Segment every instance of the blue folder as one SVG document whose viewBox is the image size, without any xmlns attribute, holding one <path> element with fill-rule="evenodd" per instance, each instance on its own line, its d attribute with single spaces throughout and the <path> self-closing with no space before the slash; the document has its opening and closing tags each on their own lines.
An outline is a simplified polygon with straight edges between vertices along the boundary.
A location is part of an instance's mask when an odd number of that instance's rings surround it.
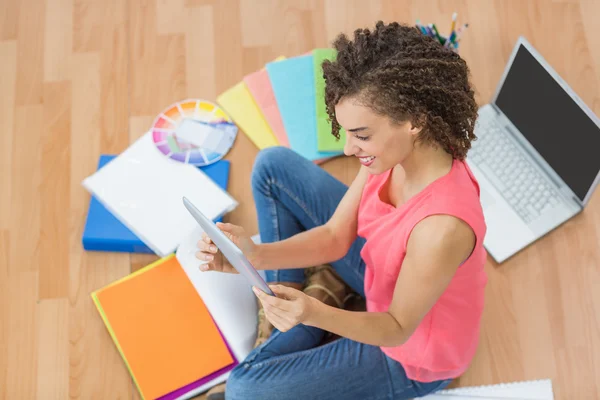
<svg viewBox="0 0 600 400">
<path fill-rule="evenodd" d="M 92 251 L 122 252 L 133 253 L 154 253 L 150 248 L 114 216 L 93 196 L 91 196 L 87 218 L 82 239 L 82 243 L 85 250 Z M 206 174 L 218 185 L 225 190 L 227 189 L 230 167 L 230 161 L 223 159 L 207 166 L 199 167 Z M 117 156 L 115 155 L 101 155 L 98 165 L 98 170 Z M 214 221 L 222 221 L 222 217 Z"/>
<path fill-rule="evenodd" d="M 311 161 L 342 155 L 342 151 L 318 151 L 317 136 L 316 103 L 314 88 L 314 68 L 312 55 L 305 55 L 267 63 L 266 68 L 272 87 L 273 91 L 290 144 L 290 148 Z"/>
</svg>

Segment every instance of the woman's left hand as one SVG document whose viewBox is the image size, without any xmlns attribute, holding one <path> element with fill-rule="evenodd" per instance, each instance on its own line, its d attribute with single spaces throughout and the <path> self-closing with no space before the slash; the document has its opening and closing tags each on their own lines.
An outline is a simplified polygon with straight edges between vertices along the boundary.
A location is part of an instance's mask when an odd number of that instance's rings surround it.
<svg viewBox="0 0 600 400">
<path fill-rule="evenodd" d="M 277 297 L 269 295 L 254 286 L 253 290 L 261 302 L 265 312 L 265 316 L 273 326 L 282 332 L 286 332 L 295 326 L 308 320 L 314 312 L 315 302 L 313 298 L 296 289 L 281 285 L 268 285 Z"/>
</svg>

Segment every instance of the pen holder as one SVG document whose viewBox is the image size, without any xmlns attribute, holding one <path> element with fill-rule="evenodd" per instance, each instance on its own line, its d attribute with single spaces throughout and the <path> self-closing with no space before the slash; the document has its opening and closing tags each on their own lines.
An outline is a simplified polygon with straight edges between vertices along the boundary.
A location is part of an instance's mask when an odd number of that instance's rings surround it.
<svg viewBox="0 0 600 400">
<path fill-rule="evenodd" d="M 450 34 L 446 36 L 440 34 L 435 24 L 431 24 L 425 25 L 421 24 L 418 19 L 415 26 L 421 33 L 434 39 L 441 44 L 441 45 L 450 49 L 457 53 L 458 53 L 459 44 L 463 33 L 468 27 L 467 23 L 464 24 L 457 30 L 454 29 L 456 25 L 456 12 L 453 17 Z"/>
</svg>

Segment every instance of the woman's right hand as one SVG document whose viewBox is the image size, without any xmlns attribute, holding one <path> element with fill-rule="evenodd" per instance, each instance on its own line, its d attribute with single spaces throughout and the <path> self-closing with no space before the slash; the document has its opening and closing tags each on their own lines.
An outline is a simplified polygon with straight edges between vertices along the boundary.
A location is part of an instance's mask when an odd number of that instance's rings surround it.
<svg viewBox="0 0 600 400">
<path fill-rule="evenodd" d="M 229 273 L 237 273 L 237 271 L 222 254 L 204 231 L 202 234 L 202 240 L 198 241 L 197 246 L 199 250 L 196 254 L 196 258 L 207 263 L 200 265 L 200 271 L 215 271 Z M 228 223 L 223 223 L 219 222 L 215 225 L 240 249 L 253 265 L 253 260 L 256 255 L 257 246 L 247 234 L 242 227 Z"/>
</svg>

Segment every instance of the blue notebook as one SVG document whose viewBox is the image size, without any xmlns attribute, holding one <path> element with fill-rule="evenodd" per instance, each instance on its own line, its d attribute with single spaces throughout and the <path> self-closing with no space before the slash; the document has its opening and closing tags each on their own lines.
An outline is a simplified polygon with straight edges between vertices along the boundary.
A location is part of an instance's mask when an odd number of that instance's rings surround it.
<svg viewBox="0 0 600 400">
<path fill-rule="evenodd" d="M 279 61 L 267 63 L 266 67 L 276 100 L 291 148 L 299 154 L 312 161 L 341 155 L 342 151 L 324 152 L 317 151 L 317 132 L 316 103 L 314 87 L 314 68 L 312 55 L 304 55 Z"/>
<path fill-rule="evenodd" d="M 130 253 L 154 253 L 150 248 L 115 217 L 92 195 L 90 202 L 87 218 L 82 239 L 82 243 L 85 250 L 92 251 L 125 252 Z M 200 167 L 200 169 L 218 185 L 225 190 L 227 190 L 230 166 L 230 161 L 223 159 L 207 166 Z M 116 157 L 116 155 L 101 155 L 98 165 L 98 170 Z M 214 222 L 221 221 L 220 217 Z"/>
</svg>

